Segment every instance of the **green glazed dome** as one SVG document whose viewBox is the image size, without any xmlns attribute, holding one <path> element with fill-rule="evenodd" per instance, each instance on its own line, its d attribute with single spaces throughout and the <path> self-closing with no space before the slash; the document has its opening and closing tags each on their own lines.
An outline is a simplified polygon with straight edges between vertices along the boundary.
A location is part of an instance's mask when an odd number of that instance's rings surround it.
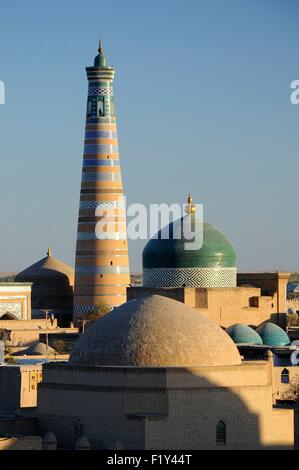
<svg viewBox="0 0 299 470">
<path fill-rule="evenodd" d="M 262 345 L 263 343 L 262 339 L 257 332 L 250 327 L 246 325 L 242 324 L 234 324 L 225 330 L 228 335 L 229 333 L 229 335 L 236 344 L 243 344 Z"/>
<path fill-rule="evenodd" d="M 284 346 L 290 344 L 290 341 L 288 336 L 284 330 L 275 324 L 268 322 L 270 323 L 265 323 L 260 326 L 255 330 L 259 334 L 263 341 L 263 344 L 270 346 Z"/>
<path fill-rule="evenodd" d="M 236 253 L 232 244 L 224 234 L 212 225 L 195 218 L 195 214 L 189 214 L 165 226 L 148 242 L 143 251 L 143 287 L 236 287 Z M 191 239 L 184 235 L 186 225 L 197 235 Z M 202 244 L 199 244 L 199 248 L 191 249 L 192 243 L 197 240 L 202 240 Z M 189 245 L 189 249 L 185 248 Z"/>
<path fill-rule="evenodd" d="M 173 222 L 169 224 L 169 239 L 162 239 L 161 232 L 166 233 L 166 227 L 159 231 L 155 238 L 150 239 L 143 251 L 143 268 L 165 268 L 204 267 L 208 268 L 213 267 L 236 267 L 236 253 L 231 243 L 224 234 L 209 223 L 199 223 L 198 227 L 203 227 L 203 245 L 198 250 L 185 250 L 185 243 L 191 242 L 183 236 L 179 239 L 176 239 L 180 233 L 183 220 L 190 216 L 186 216 L 177 221 Z"/>
</svg>

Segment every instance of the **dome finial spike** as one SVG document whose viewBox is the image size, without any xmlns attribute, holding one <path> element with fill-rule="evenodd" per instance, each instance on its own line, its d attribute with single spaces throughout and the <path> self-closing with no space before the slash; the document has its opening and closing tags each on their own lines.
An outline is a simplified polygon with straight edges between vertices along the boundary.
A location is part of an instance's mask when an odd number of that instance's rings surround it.
<svg viewBox="0 0 299 470">
<path fill-rule="evenodd" d="M 187 199 L 187 204 L 185 210 L 186 214 L 194 214 L 196 209 L 195 205 L 193 203 L 193 199 L 191 193 L 189 193 L 189 195 Z"/>
<path fill-rule="evenodd" d="M 52 254 L 51 248 L 49 247 L 48 246 L 47 255 L 49 258 Z"/>
</svg>

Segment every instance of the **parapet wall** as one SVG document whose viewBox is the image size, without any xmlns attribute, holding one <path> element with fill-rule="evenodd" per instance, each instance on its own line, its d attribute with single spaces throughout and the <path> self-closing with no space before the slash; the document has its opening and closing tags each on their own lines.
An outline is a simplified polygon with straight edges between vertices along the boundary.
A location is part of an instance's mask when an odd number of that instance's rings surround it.
<svg viewBox="0 0 299 470">
<path fill-rule="evenodd" d="M 269 295 L 262 295 L 259 287 L 212 288 L 155 288 L 131 287 L 127 289 L 127 298 L 130 300 L 152 294 L 165 296 L 181 302 L 191 307 L 196 309 L 201 313 L 207 316 L 221 326 L 225 328 L 235 323 L 242 323 L 254 326 L 257 326 L 266 321 L 271 321 L 284 327 L 285 317 L 285 311 L 280 313 L 278 310 L 278 297 L 276 291 Z"/>
</svg>

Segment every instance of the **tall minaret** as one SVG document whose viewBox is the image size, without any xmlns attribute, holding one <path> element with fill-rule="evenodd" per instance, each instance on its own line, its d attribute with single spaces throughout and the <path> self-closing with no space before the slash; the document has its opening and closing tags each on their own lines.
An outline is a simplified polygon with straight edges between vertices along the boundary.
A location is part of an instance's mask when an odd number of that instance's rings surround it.
<svg viewBox="0 0 299 470">
<path fill-rule="evenodd" d="M 74 322 L 82 319 L 97 306 L 106 305 L 114 307 L 126 302 L 126 288 L 130 283 L 125 213 L 119 156 L 113 89 L 114 68 L 106 65 L 101 42 L 92 67 L 87 67 L 88 91 L 85 141 L 82 174 L 76 253 L 75 285 L 74 298 Z"/>
</svg>

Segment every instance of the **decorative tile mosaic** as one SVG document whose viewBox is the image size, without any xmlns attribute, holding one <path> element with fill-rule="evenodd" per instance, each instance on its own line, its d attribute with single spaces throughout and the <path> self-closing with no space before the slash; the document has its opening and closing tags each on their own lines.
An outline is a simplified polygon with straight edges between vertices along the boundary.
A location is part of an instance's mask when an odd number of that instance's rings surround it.
<svg viewBox="0 0 299 470">
<path fill-rule="evenodd" d="M 84 149 L 84 153 L 85 155 L 94 154 L 103 154 L 118 153 L 118 145 L 106 144 L 85 144 Z"/>
<path fill-rule="evenodd" d="M 5 303 L 0 303 L 0 318 L 6 314 L 10 314 L 14 316 L 17 319 L 21 320 L 22 318 L 22 312 L 21 303 L 18 303 L 9 302 Z"/>
<path fill-rule="evenodd" d="M 89 313 L 95 310 L 95 306 L 75 306 L 73 307 L 73 311 L 76 315 L 76 313 Z"/>
<path fill-rule="evenodd" d="M 143 270 L 143 286 L 146 287 L 236 287 L 236 268 L 151 268 L 153 269 L 147 268 Z"/>
<path fill-rule="evenodd" d="M 101 171 L 103 172 L 84 172 L 82 175 L 82 182 L 86 182 L 107 181 L 113 181 L 111 182 L 121 181 L 121 174 L 119 173 L 111 172 L 107 172 Z"/>
<path fill-rule="evenodd" d="M 108 96 L 113 95 L 113 87 L 100 87 L 90 86 L 88 90 L 88 95 L 91 96 Z"/>
<path fill-rule="evenodd" d="M 85 138 L 88 139 L 97 139 L 102 138 L 109 139 L 117 139 L 117 131 L 107 130 L 99 130 L 97 131 L 86 131 L 85 134 Z"/>
<path fill-rule="evenodd" d="M 76 314 L 87 314 L 94 311 L 95 306 L 85 305 L 87 306 L 74 306 L 73 309 L 73 313 Z M 113 294 L 113 296 L 118 296 L 122 297 L 124 295 L 122 294 Z M 119 305 L 114 305 L 114 307 L 117 307 Z M 126 297 L 125 294 L 124 296 Z"/>
</svg>

